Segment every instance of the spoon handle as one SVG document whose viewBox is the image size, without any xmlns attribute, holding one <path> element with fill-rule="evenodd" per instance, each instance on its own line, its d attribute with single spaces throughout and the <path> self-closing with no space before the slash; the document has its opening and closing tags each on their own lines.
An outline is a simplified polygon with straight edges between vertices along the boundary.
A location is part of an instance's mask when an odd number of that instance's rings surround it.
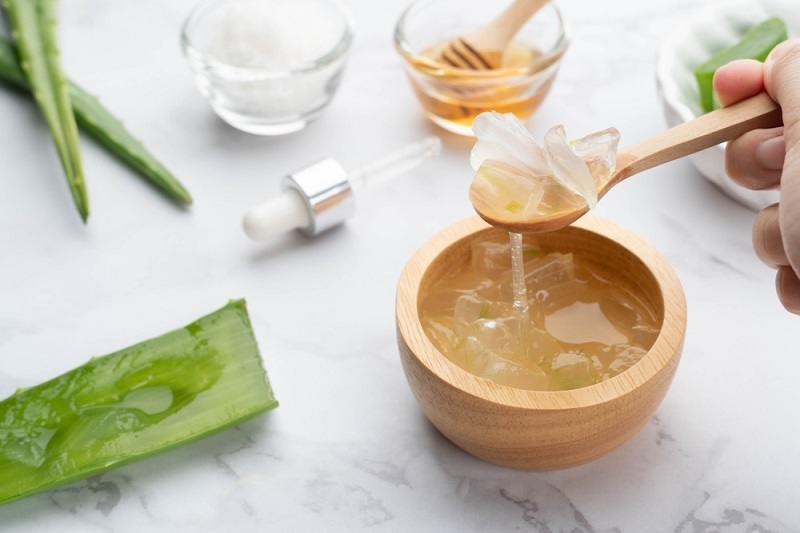
<svg viewBox="0 0 800 533">
<path fill-rule="evenodd" d="M 753 129 L 776 127 L 782 125 L 781 108 L 769 96 L 765 91 L 757 95 L 734 104 L 708 113 L 679 125 L 632 146 L 619 154 L 617 170 L 607 186 L 606 190 L 623 179 L 657 166 L 736 138 Z"/>
<path fill-rule="evenodd" d="M 546 4 L 550 0 L 516 0 L 503 12 L 484 28 L 480 31 L 480 36 L 476 35 L 474 37 L 481 41 L 475 45 L 491 50 L 503 50 L 519 30 L 533 14 Z"/>
</svg>

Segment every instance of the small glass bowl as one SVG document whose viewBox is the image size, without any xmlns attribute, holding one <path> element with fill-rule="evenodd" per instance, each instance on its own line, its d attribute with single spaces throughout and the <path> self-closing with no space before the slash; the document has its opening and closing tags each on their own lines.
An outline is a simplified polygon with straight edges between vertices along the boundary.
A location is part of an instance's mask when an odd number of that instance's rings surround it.
<svg viewBox="0 0 800 533">
<path fill-rule="evenodd" d="M 512 113 L 521 119 L 528 117 L 536 110 L 549 90 L 570 40 L 569 29 L 560 11 L 551 2 L 540 9 L 519 31 L 512 44 L 522 57 L 511 66 L 490 70 L 472 70 L 452 67 L 436 59 L 438 49 L 444 44 L 470 31 L 485 26 L 510 2 L 487 2 L 483 0 L 416 0 L 401 16 L 396 26 L 394 36 L 395 47 L 404 61 L 404 66 L 411 85 L 427 116 L 434 122 L 448 131 L 469 136 L 473 135 L 471 128 L 472 121 L 480 113 L 493 110 L 502 113 Z"/>
<path fill-rule="evenodd" d="M 181 35 L 181 47 L 190 64 L 200 91 L 208 100 L 216 114 L 229 124 L 245 132 L 263 135 L 280 135 L 298 131 L 320 116 L 333 97 L 340 83 L 354 35 L 354 26 L 351 16 L 337 0 L 208 0 L 195 8 L 184 23 Z"/>
</svg>

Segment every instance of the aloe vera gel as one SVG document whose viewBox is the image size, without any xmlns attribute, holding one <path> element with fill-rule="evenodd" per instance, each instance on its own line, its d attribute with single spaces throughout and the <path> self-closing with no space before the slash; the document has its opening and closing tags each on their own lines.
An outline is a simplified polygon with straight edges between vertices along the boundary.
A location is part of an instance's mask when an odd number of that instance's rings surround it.
<svg viewBox="0 0 800 533">
<path fill-rule="evenodd" d="M 244 300 L 238 300 L 184 327 L 111 354 L 92 359 L 83 365 L 40 385 L 19 391 L 0 403 L 0 504 L 63 485 L 184 444 L 237 424 L 277 406 L 257 347 Z"/>
<path fill-rule="evenodd" d="M 503 385 L 521 389 L 549 391 L 574 389 L 592 385 L 615 377 L 639 361 L 653 344 L 659 333 L 660 325 L 656 312 L 631 291 L 605 278 L 593 269 L 591 259 L 566 249 L 538 245 L 533 239 L 523 240 L 516 234 L 509 241 L 493 239 L 473 243 L 469 262 L 459 271 L 440 281 L 421 298 L 420 315 L 423 328 L 434 346 L 454 363 L 471 373 Z"/>
</svg>

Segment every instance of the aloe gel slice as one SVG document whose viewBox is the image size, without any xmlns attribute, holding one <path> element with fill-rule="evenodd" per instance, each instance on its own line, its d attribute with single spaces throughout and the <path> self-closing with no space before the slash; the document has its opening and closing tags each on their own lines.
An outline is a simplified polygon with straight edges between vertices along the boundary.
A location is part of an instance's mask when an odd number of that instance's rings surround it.
<svg viewBox="0 0 800 533">
<path fill-rule="evenodd" d="M 185 327 L 108 355 L 92 359 L 85 364 L 47 382 L 18 392 L 0 403 L 0 504 L 73 482 L 187 443 L 237 424 L 277 406 L 255 340 L 244 300 L 237 300 Z"/>
<path fill-rule="evenodd" d="M 771 50 L 778 44 L 788 38 L 787 29 L 783 20 L 777 17 L 771 17 L 749 29 L 737 43 L 717 53 L 695 69 L 695 76 L 697 80 L 700 94 L 701 105 L 705 113 L 709 112 L 719 107 L 713 89 L 713 77 L 716 70 L 731 61 L 738 59 L 754 59 L 763 62 Z"/>
</svg>

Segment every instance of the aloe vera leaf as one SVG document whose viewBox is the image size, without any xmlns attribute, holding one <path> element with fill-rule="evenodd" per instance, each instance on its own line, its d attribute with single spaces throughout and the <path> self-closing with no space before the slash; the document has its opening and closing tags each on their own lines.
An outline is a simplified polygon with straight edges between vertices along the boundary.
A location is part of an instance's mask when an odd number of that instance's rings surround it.
<svg viewBox="0 0 800 533">
<path fill-rule="evenodd" d="M 0 504 L 54 488 L 167 450 L 237 424 L 277 406 L 255 340 L 244 300 L 233 300 L 222 308 L 184 327 L 111 354 L 92 359 L 85 364 L 47 382 L 18 392 L 0 403 Z"/>
<path fill-rule="evenodd" d="M 73 82 L 68 81 L 71 103 L 79 127 L 89 134 L 124 162 L 174 199 L 186 204 L 192 204 L 191 195 L 179 181 L 143 146 L 141 142 L 130 134 L 121 122 L 108 111 L 99 101 Z M 30 85 L 19 64 L 16 49 L 13 44 L 0 37 L 0 78 L 22 89 L 30 90 Z"/>
<path fill-rule="evenodd" d="M 706 61 L 696 67 L 694 72 L 698 85 L 701 106 L 704 112 L 709 112 L 719 107 L 713 87 L 713 77 L 717 69 L 735 59 L 752 59 L 763 62 L 771 50 L 781 42 L 788 38 L 786 23 L 780 17 L 771 17 L 753 26 L 733 45 L 718 52 Z"/>
<path fill-rule="evenodd" d="M 31 85 L 36 102 L 45 119 L 57 149 L 74 202 L 83 221 L 86 222 L 89 215 L 88 197 L 82 167 L 76 121 L 72 111 L 67 83 L 60 64 L 60 57 L 56 40 L 56 0 L 5 0 L 4 4 L 10 24 L 12 36 L 18 47 L 21 67 Z"/>
<path fill-rule="evenodd" d="M 18 62 L 16 47 L 10 42 L 0 35 L 0 79 L 8 82 L 22 89 L 30 91 L 30 85 Z"/>
<path fill-rule="evenodd" d="M 120 159 L 174 199 L 186 204 L 192 204 L 191 195 L 177 179 L 160 163 L 154 158 L 138 139 L 132 136 L 118 119 L 105 110 L 97 98 L 88 93 L 73 83 L 69 83 L 70 93 L 76 117 L 81 128 L 105 146 Z"/>
</svg>

